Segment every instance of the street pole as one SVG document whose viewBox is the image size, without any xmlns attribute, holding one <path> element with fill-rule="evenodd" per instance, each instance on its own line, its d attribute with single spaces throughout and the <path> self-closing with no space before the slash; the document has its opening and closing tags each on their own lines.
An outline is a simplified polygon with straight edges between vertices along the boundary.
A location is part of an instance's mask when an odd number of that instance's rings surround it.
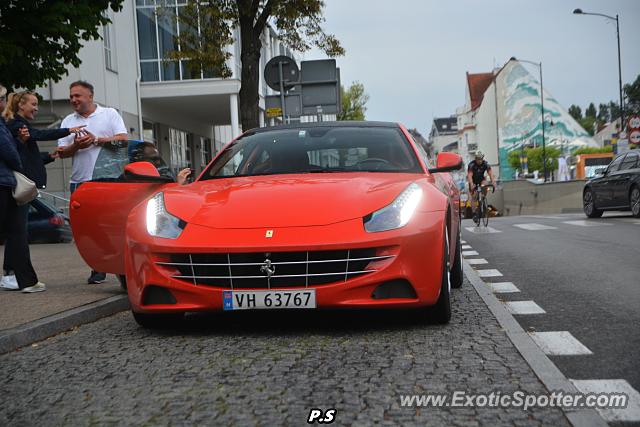
<svg viewBox="0 0 640 427">
<path fill-rule="evenodd" d="M 279 63 L 278 61 L 280 88 L 281 107 L 282 115 L 282 121 L 285 125 L 286 117 L 285 97 L 284 88 L 283 64 L 281 60 Z"/>
<path fill-rule="evenodd" d="M 541 99 L 541 113 L 542 119 L 541 117 L 542 129 L 542 152 L 543 170 L 544 182 L 547 182 L 547 166 L 546 159 L 545 136 L 545 130 L 544 107 L 544 95 L 542 73 L 542 62 L 539 63 L 540 88 L 541 94 L 540 93 Z"/>
<path fill-rule="evenodd" d="M 616 18 L 617 42 L 618 54 L 619 76 L 619 85 L 620 107 L 621 123 L 621 127 L 620 131 L 623 132 L 625 125 L 623 97 L 623 90 L 621 72 L 621 54 L 620 43 L 619 22 L 619 18 L 616 13 Z"/>
<path fill-rule="evenodd" d="M 621 71 L 621 54 L 620 43 L 619 20 L 619 16 L 620 15 L 616 14 L 615 18 L 611 16 L 605 14 L 584 12 L 580 9 L 575 9 L 572 14 L 585 15 L 590 15 L 603 17 L 609 19 L 616 21 L 617 47 L 618 55 L 619 77 L 620 116 L 621 120 L 621 125 L 620 132 L 624 131 L 624 112 L 623 91 Z"/>
</svg>

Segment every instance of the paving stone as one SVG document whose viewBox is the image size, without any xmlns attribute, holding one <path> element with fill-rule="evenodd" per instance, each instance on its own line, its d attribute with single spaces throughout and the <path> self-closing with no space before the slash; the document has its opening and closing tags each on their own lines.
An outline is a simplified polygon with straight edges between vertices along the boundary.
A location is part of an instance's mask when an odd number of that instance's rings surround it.
<svg viewBox="0 0 640 427">
<path fill-rule="evenodd" d="M 429 324 L 427 314 L 402 311 L 365 311 L 228 313 L 208 316 L 189 316 L 183 324 L 171 330 L 151 331 L 138 327 L 128 313 L 121 313 L 9 354 L 0 356 L 0 389 L 6 397 L 0 407 L 0 425 L 249 425 L 305 425 L 310 408 L 337 408 L 336 425 L 442 425 L 459 426 L 546 425 L 563 426 L 569 423 L 558 408 L 530 408 L 458 407 L 402 407 L 399 395 L 442 393 L 451 396 L 456 390 L 472 394 L 498 392 L 548 393 L 467 281 L 460 289 L 453 290 L 453 320 L 448 326 Z"/>
</svg>

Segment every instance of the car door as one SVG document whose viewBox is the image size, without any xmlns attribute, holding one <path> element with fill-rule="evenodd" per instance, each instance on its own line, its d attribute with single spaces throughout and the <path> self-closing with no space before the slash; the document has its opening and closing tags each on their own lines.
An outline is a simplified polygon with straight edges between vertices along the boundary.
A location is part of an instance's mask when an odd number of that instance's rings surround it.
<svg viewBox="0 0 640 427">
<path fill-rule="evenodd" d="M 605 172 L 603 177 L 597 180 L 592 184 L 595 200 L 595 204 L 597 208 L 609 208 L 614 206 L 613 201 L 612 178 L 615 178 L 615 174 L 623 160 L 625 154 L 621 154 L 610 163 Z"/>
<path fill-rule="evenodd" d="M 96 271 L 124 275 L 124 260 L 125 234 L 127 219 L 131 209 L 151 195 L 172 184 L 149 182 L 135 182 L 124 178 L 124 166 L 129 163 L 127 141 L 121 141 L 116 144 L 103 146 L 96 161 L 92 181 L 83 183 L 71 196 L 70 207 L 70 218 L 73 235 L 80 254 L 87 264 Z"/>
<path fill-rule="evenodd" d="M 620 207 L 627 207 L 629 204 L 629 195 L 630 187 L 635 170 L 637 167 L 638 159 L 640 156 L 636 153 L 630 152 L 627 153 L 618 170 L 615 174 L 615 178 L 612 177 L 613 199 L 613 205 Z"/>
</svg>

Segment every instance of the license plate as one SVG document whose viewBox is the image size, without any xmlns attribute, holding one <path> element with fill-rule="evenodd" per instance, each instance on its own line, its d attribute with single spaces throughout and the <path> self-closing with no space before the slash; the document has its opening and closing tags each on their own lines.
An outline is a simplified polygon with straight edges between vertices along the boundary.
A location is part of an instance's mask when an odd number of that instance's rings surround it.
<svg viewBox="0 0 640 427">
<path fill-rule="evenodd" d="M 223 291 L 223 310 L 270 309 L 309 309 L 316 308 L 316 298 L 315 289 L 307 289 L 303 290 L 275 290 L 253 291 Z"/>
</svg>

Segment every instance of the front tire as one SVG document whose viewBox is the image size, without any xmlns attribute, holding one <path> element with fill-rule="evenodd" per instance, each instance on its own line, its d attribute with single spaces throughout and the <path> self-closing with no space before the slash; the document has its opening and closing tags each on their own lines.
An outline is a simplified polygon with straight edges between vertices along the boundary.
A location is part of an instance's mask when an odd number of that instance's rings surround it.
<svg viewBox="0 0 640 427">
<path fill-rule="evenodd" d="M 463 270 L 461 242 L 460 223 L 459 225 L 459 229 L 456 240 L 456 251 L 451 271 L 450 277 L 451 287 L 457 289 L 462 286 L 464 277 Z"/>
<path fill-rule="evenodd" d="M 139 313 L 132 311 L 132 314 L 136 322 L 141 326 L 148 329 L 163 329 L 178 326 L 184 318 L 184 313 L 158 314 Z"/>
<path fill-rule="evenodd" d="M 599 218 L 603 215 L 603 211 L 596 208 L 595 205 L 595 200 L 592 189 L 586 188 L 583 194 L 583 209 L 586 216 L 590 218 Z"/>
<path fill-rule="evenodd" d="M 635 186 L 631 189 L 629 201 L 630 199 L 630 206 L 633 217 L 640 218 L 640 187 L 636 186 Z"/>
</svg>

